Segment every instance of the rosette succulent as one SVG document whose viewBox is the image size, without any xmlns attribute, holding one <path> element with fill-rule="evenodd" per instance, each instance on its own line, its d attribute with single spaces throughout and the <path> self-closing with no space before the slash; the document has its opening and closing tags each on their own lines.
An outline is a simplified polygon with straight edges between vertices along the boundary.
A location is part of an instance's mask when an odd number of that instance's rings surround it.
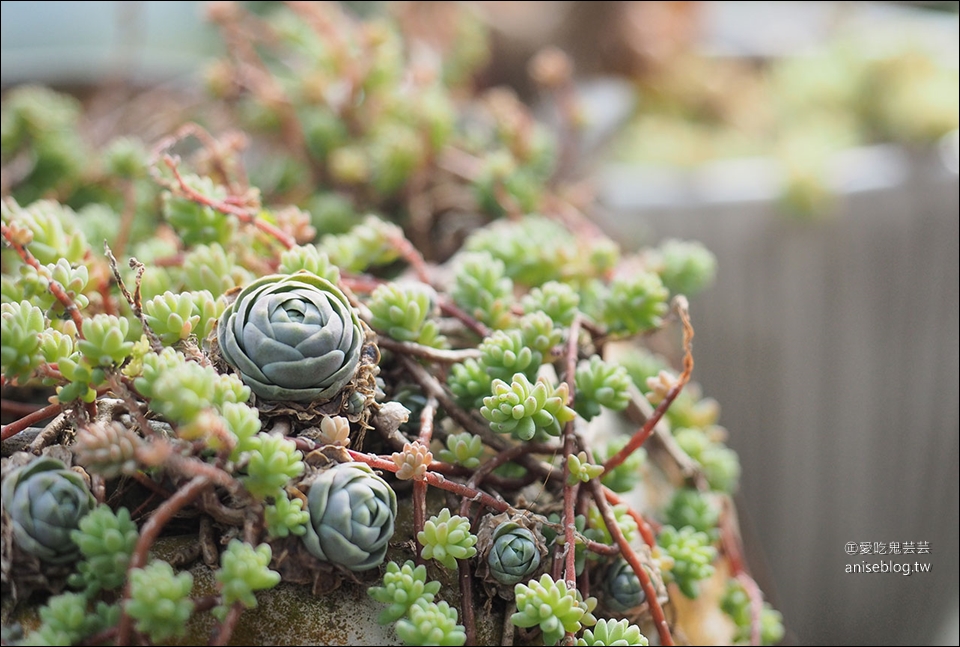
<svg viewBox="0 0 960 647">
<path fill-rule="evenodd" d="M 487 559 L 491 575 L 500 582 L 506 585 L 514 585 L 525 579 L 539 567 L 541 560 L 540 552 L 535 539 L 531 532 L 527 529 L 514 522 L 503 522 L 495 530 L 493 536 L 493 544 Z"/>
<path fill-rule="evenodd" d="M 364 334 L 355 311 L 341 290 L 327 280 L 306 272 L 290 275 L 272 275 L 256 280 L 240 292 L 235 301 L 225 309 L 216 331 L 223 359 L 238 371 L 246 384 L 262 399 L 304 402 L 330 399 L 352 379 L 358 365 Z"/>
<path fill-rule="evenodd" d="M 303 540 L 308 550 L 319 559 L 337 564 L 353 571 L 362 571 L 374 568 L 384 560 L 389 541 L 393 534 L 397 507 L 396 495 L 387 483 L 363 463 L 350 462 L 338 464 L 319 473 L 311 484 L 308 496 L 308 507 L 310 518 Z"/>
<path fill-rule="evenodd" d="M 612 609 L 619 612 L 626 612 L 637 608 L 646 601 L 646 596 L 638 577 L 628 562 L 622 558 L 618 558 L 608 569 L 603 582 L 603 588 L 607 596 L 606 603 Z"/>
<path fill-rule="evenodd" d="M 71 532 L 77 529 L 80 521 L 97 504 L 80 474 L 69 469 L 61 461 L 50 458 L 40 458 L 9 473 L 2 481 L 2 501 L 4 514 L 8 515 L 14 539 L 23 551 L 50 563 L 66 563 L 79 556 L 79 548 L 71 538 Z"/>
</svg>

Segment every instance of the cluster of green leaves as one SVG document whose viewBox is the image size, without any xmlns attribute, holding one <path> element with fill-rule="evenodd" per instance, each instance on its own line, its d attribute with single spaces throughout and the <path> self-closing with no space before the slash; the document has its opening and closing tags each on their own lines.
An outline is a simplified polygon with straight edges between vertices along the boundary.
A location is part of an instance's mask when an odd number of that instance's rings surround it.
<svg viewBox="0 0 960 647">
<path fill-rule="evenodd" d="M 424 565 L 415 566 L 409 559 L 401 566 L 392 561 L 387 563 L 382 585 L 368 588 L 368 593 L 372 598 L 388 606 L 379 614 L 378 621 L 381 625 L 396 622 L 395 630 L 406 645 L 463 645 L 466 641 L 466 634 L 462 625 L 457 624 L 458 612 L 445 601 L 433 602 L 441 586 L 438 581 L 427 581 L 427 571 Z"/>
<path fill-rule="evenodd" d="M 721 608 L 734 622 L 737 628 L 734 637 L 734 644 L 741 645 L 750 644 L 753 619 L 752 603 L 743 585 L 737 579 L 731 579 L 728 583 L 727 588 L 721 601 Z M 783 639 L 785 632 L 782 621 L 782 614 L 773 608 L 769 602 L 764 601 L 759 620 L 761 645 L 775 645 Z"/>
</svg>

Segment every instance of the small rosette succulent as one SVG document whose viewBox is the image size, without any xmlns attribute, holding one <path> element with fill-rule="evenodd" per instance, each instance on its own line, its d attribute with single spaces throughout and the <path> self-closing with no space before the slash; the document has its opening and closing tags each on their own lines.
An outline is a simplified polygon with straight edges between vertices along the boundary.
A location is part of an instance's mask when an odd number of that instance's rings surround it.
<svg viewBox="0 0 960 647">
<path fill-rule="evenodd" d="M 389 541 L 393 534 L 397 507 L 396 495 L 389 485 L 365 464 L 354 462 L 338 464 L 319 473 L 311 484 L 308 496 L 308 508 L 310 519 L 303 541 L 310 552 L 319 559 L 337 564 L 353 571 L 365 571 L 376 567 L 383 562 Z"/>
<path fill-rule="evenodd" d="M 604 578 L 603 589 L 607 596 L 606 601 L 607 606 L 616 611 L 623 612 L 634 610 L 646 601 L 646 596 L 638 577 L 629 563 L 624 558 L 618 558 L 609 568 Z"/>
<path fill-rule="evenodd" d="M 538 580 L 531 580 L 527 585 L 518 583 L 515 587 L 517 612 L 511 616 L 511 623 L 518 627 L 527 628 L 539 625 L 543 633 L 543 645 L 557 645 L 567 632 L 576 633 L 583 627 L 596 625 L 596 619 L 592 613 L 597 601 L 591 597 L 584 601 L 578 589 L 567 589 L 566 582 L 562 580 L 555 582 L 547 573 Z"/>
<path fill-rule="evenodd" d="M 50 458 L 40 458 L 9 473 L 2 481 L 2 502 L 4 515 L 8 515 L 14 539 L 23 551 L 50 563 L 66 563 L 78 557 L 79 549 L 71 538 L 71 532 L 77 529 L 80 521 L 97 504 L 80 474 L 69 469 L 61 461 Z"/>
<path fill-rule="evenodd" d="M 225 361 L 239 372 L 243 380 L 259 397 L 269 400 L 288 400 L 303 402 L 331 399 L 352 379 L 358 366 L 364 334 L 355 311 L 341 291 L 327 280 L 304 271 L 291 275 L 272 275 L 256 280 L 241 291 L 234 302 L 227 307 L 219 321 L 217 333 L 220 350 Z"/>
<path fill-rule="evenodd" d="M 541 560 L 540 550 L 532 533 L 527 529 L 514 522 L 503 522 L 494 530 L 492 546 L 487 558 L 491 575 L 501 583 L 511 586 L 520 582 L 526 578 L 539 567 Z"/>
</svg>

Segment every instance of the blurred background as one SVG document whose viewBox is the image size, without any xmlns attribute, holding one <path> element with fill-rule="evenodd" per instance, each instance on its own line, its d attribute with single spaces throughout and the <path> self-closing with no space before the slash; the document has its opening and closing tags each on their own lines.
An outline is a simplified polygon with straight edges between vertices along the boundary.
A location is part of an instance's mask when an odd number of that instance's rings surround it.
<svg viewBox="0 0 960 647">
<path fill-rule="evenodd" d="M 738 504 L 751 566 L 767 597 L 784 614 L 788 644 L 957 644 L 960 475 L 958 224 L 958 2 L 482 2 L 475 7 L 491 34 L 490 58 L 477 83 L 510 86 L 549 123 L 558 117 L 530 79 L 529 62 L 543 47 L 556 46 L 569 54 L 574 66 L 582 131 L 570 176 L 595 193 L 597 222 L 628 250 L 670 238 L 700 241 L 718 257 L 718 281 L 690 304 L 696 330 L 694 379 L 722 406 L 721 421 L 743 466 Z M 201 65 L 221 47 L 201 2 L 2 2 L 0 76 L 4 89 L 32 81 L 75 90 L 106 85 L 183 89 L 198 85 Z M 845 566 L 889 558 L 846 553 L 848 543 L 928 542 L 929 554 L 893 556 L 930 564 L 927 574 L 844 573 Z M 343 3 L 362 13 L 388 12 L 403 4 L 429 34 L 431 13 L 448 3 Z"/>
</svg>

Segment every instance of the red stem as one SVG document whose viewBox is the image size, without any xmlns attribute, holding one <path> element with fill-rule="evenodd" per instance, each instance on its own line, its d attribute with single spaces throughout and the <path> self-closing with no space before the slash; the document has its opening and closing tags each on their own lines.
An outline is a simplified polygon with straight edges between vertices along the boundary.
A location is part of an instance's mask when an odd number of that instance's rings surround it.
<svg viewBox="0 0 960 647">
<path fill-rule="evenodd" d="M 475 488 L 454 481 L 448 480 L 442 475 L 427 470 L 424 478 L 428 484 L 450 492 L 478 503 L 498 512 L 508 512 L 514 509 L 509 504 Z M 372 467 L 394 473 L 399 469 L 392 460 L 352 450 L 347 450 L 351 457 Z"/>
<path fill-rule="evenodd" d="M 674 400 L 689 381 L 694 366 L 691 343 L 694 333 L 689 317 L 685 298 L 678 294 L 674 301 L 683 325 L 684 368 L 675 385 L 669 390 L 661 403 L 657 406 L 652 415 L 633 435 L 626 445 L 618 452 L 604 463 L 604 472 L 608 472 L 620 465 L 650 437 L 655 427 Z"/>
<path fill-rule="evenodd" d="M 620 549 L 622 556 L 631 566 L 638 578 L 650 607 L 650 611 L 662 645 L 675 645 L 662 608 L 657 597 L 657 592 L 646 570 L 640 562 L 636 553 L 629 544 L 618 525 L 612 509 L 606 500 L 599 480 L 595 479 L 588 482 L 592 490 L 593 497 L 603 518 L 608 530 Z"/>
<path fill-rule="evenodd" d="M 2 427 L 0 431 L 0 441 L 4 441 L 36 423 L 51 417 L 60 412 L 61 408 L 61 403 L 56 403 L 48 405 L 13 422 Z"/>
<path fill-rule="evenodd" d="M 607 501 L 612 505 L 625 504 L 627 512 L 634 520 L 637 524 L 640 533 L 646 544 L 652 549 L 656 544 L 656 539 L 654 531 L 650 524 L 642 515 L 627 504 L 614 492 L 604 486 L 603 492 Z"/>
<path fill-rule="evenodd" d="M 179 189 L 188 199 L 200 204 L 214 209 L 228 215 L 232 215 L 242 222 L 254 226 L 275 239 L 288 250 L 296 246 L 295 240 L 290 236 L 272 224 L 250 213 L 248 209 L 231 203 L 225 200 L 215 200 L 195 190 L 186 183 L 179 171 L 177 158 L 165 153 L 162 158 L 164 162 L 174 175 Z"/>
</svg>

